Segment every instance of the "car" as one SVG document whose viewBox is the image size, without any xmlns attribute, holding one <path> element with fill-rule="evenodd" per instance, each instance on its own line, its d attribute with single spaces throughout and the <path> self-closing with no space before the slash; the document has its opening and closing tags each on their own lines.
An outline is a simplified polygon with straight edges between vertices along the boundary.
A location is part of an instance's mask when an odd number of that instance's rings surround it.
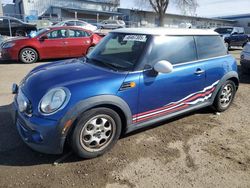
<svg viewBox="0 0 250 188">
<path fill-rule="evenodd" d="M 243 49 L 243 51 L 241 53 L 240 63 L 241 65 L 241 69 L 243 73 L 250 73 L 250 43 L 247 43 Z"/>
<path fill-rule="evenodd" d="M 106 20 L 102 21 L 102 22 L 98 24 L 98 27 L 101 29 L 112 29 L 125 28 L 126 26 L 125 22 L 122 20 Z"/>
<path fill-rule="evenodd" d="M 112 31 L 84 58 L 59 61 L 36 67 L 25 77 L 19 85 L 13 84 L 13 93 L 15 94 L 13 114 L 19 134 L 25 143 L 36 151 L 52 154 L 62 154 L 65 143 L 69 143 L 75 153 L 82 158 L 93 158 L 102 155 L 113 147 L 122 134 L 131 132 L 198 109 L 212 106 L 217 111 L 222 112 L 228 109 L 232 103 L 239 85 L 236 60 L 233 56 L 228 54 L 220 35 L 212 31 L 190 29 L 126 28 Z"/>
<path fill-rule="evenodd" d="M 84 21 L 80 20 L 65 20 L 67 21 L 63 21 L 56 24 L 55 26 L 74 26 L 82 28 L 88 30 L 93 31 L 93 32 L 97 30 L 98 28 L 95 26 Z"/>
<path fill-rule="evenodd" d="M 37 29 L 35 24 L 27 23 L 13 17 L 2 16 L 4 17 L 0 17 L 0 33 L 1 35 L 12 36 L 26 36 L 32 31 L 36 31 Z"/>
<path fill-rule="evenodd" d="M 102 38 L 102 37 L 90 31 L 81 28 L 71 27 L 51 27 L 39 31 L 33 35 L 27 37 L 19 38 L 21 37 L 14 38 L 7 40 L 1 44 L 0 51 L 2 55 L 1 59 L 9 60 L 20 61 L 27 64 L 34 63 L 39 60 L 46 59 L 65 58 L 80 57 L 85 55 L 91 51 L 94 47 Z"/>
<path fill-rule="evenodd" d="M 219 27 L 221 28 L 216 28 L 215 31 L 219 33 L 223 37 L 227 48 L 229 49 L 233 46 L 237 46 L 244 47 L 244 46 L 248 41 L 248 35 L 245 34 L 245 31 L 243 27 Z"/>
</svg>

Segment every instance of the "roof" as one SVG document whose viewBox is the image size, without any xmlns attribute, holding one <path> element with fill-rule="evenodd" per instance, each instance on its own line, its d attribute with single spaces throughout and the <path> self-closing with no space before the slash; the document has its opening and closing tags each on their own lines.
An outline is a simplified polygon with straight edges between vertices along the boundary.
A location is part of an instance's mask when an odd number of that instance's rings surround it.
<svg viewBox="0 0 250 188">
<path fill-rule="evenodd" d="M 239 14 L 237 15 L 223 16 L 217 18 L 224 19 L 237 19 L 250 18 L 250 14 Z"/>
<path fill-rule="evenodd" d="M 192 36 L 193 35 L 220 35 L 212 30 L 193 29 L 181 29 L 163 28 L 121 28 L 123 29 L 118 29 L 111 32 L 120 33 L 128 33 L 139 34 L 156 35 L 188 35 Z"/>
</svg>

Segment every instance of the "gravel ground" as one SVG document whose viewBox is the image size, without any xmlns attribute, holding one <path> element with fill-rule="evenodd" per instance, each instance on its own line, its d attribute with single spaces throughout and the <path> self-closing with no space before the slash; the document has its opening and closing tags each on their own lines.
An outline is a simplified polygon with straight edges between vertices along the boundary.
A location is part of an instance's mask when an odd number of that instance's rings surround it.
<svg viewBox="0 0 250 188">
<path fill-rule="evenodd" d="M 31 150 L 20 140 L 10 115 L 10 104 L 12 101 L 12 96 L 10 93 L 10 87 L 13 82 L 19 82 L 29 70 L 36 66 L 45 62 L 29 65 L 2 62 L 0 65 L 0 73 L 1 77 L 0 90 L 0 187 L 64 187 L 68 186 L 75 187 L 106 187 L 110 188 L 141 187 L 149 188 L 156 187 L 239 187 L 250 187 L 250 122 L 249 111 L 250 75 L 241 75 L 241 84 L 233 104 L 229 110 L 220 114 L 215 114 L 209 109 L 204 109 L 194 113 L 157 125 L 146 130 L 131 134 L 119 140 L 116 146 L 107 154 L 98 158 L 90 160 L 82 160 L 78 158 L 68 150 L 62 155 L 46 155 L 35 152 Z M 238 59 L 240 50 L 235 50 L 230 52 Z M 53 163 L 59 160 L 58 166 Z"/>
</svg>

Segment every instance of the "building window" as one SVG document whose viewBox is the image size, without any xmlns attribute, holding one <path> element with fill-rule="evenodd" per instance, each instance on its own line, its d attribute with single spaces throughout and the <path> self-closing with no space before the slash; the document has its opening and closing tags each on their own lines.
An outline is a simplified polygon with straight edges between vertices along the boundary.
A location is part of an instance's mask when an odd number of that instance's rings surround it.
<svg viewBox="0 0 250 188">
<path fill-rule="evenodd" d="M 248 24 L 248 27 L 250 27 L 250 21 Z"/>
</svg>

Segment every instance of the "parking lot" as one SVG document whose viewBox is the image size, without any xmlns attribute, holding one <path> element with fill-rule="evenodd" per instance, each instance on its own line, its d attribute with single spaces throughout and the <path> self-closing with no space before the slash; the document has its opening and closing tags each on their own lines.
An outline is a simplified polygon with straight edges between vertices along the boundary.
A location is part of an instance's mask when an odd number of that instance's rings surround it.
<svg viewBox="0 0 250 188">
<path fill-rule="evenodd" d="M 210 109 L 204 109 L 157 125 L 149 129 L 128 135 L 118 141 L 115 147 L 108 153 L 98 158 L 90 160 L 82 160 L 78 158 L 67 149 L 63 155 L 46 155 L 35 152 L 28 148 L 21 140 L 12 121 L 10 113 L 13 97 L 11 94 L 11 86 L 13 82 L 19 83 L 24 76 L 33 68 L 47 62 L 42 62 L 30 65 L 11 62 L 0 62 L 0 176 L 0 187 L 59 187 L 64 187 L 68 186 L 77 187 L 170 187 L 250 187 L 250 123 L 249 110 L 250 100 L 249 96 L 250 90 L 250 75 L 240 75 L 241 84 L 233 104 L 229 110 L 220 114 L 216 114 Z M 240 49 L 230 51 L 239 61 Z"/>
</svg>

